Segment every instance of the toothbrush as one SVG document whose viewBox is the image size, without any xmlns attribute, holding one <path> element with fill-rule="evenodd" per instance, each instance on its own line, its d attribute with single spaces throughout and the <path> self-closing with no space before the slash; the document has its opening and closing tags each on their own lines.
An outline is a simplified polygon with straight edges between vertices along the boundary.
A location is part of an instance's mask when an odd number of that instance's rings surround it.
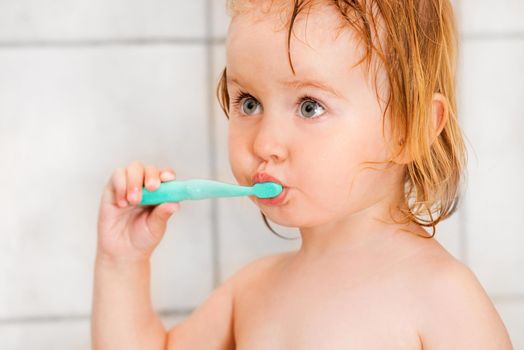
<svg viewBox="0 0 524 350">
<path fill-rule="evenodd" d="M 150 191 L 143 187 L 142 192 L 142 199 L 139 205 L 154 205 L 166 202 L 177 202 L 185 200 L 196 200 L 219 197 L 230 197 L 254 195 L 260 198 L 268 198 L 278 196 L 282 191 L 282 185 L 274 182 L 267 182 L 257 183 L 253 186 L 243 186 L 204 179 L 191 179 L 189 180 L 174 180 L 161 183 L 159 188 L 153 191 Z"/>
</svg>

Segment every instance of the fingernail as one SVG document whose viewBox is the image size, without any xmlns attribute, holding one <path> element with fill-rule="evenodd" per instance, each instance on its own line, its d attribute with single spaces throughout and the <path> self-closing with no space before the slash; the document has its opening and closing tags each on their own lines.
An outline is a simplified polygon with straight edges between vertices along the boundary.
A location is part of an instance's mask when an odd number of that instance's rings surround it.
<svg viewBox="0 0 524 350">
<path fill-rule="evenodd" d="M 129 200 L 131 201 L 135 201 L 137 199 L 138 195 L 138 188 L 134 187 L 129 195 Z"/>
<path fill-rule="evenodd" d="M 155 188 L 160 185 L 160 181 L 157 179 L 153 179 L 148 181 L 147 187 L 151 188 Z"/>
</svg>

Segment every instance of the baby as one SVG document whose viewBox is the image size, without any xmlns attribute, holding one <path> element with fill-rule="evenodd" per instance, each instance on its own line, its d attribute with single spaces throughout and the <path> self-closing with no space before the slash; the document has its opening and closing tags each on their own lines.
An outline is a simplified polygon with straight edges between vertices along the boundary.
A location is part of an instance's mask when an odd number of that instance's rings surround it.
<svg viewBox="0 0 524 350">
<path fill-rule="evenodd" d="M 231 169 L 239 184 L 248 186 L 269 180 L 283 184 L 284 192 L 270 201 L 250 197 L 265 217 L 281 225 L 300 229 L 301 249 L 256 259 L 221 284 L 189 317 L 168 331 L 153 310 L 150 295 L 150 256 L 164 234 L 167 221 L 181 204 L 168 202 L 154 207 L 139 207 L 142 186 L 154 191 L 162 182 L 176 179 L 172 168 L 144 167 L 139 161 L 115 170 L 105 189 L 100 203 L 92 317 L 92 349 L 247 349 L 476 349 L 504 350 L 513 349 L 507 332 L 494 306 L 471 270 L 451 255 L 433 238 L 436 224 L 454 213 L 460 196 L 460 186 L 467 159 L 456 112 L 455 87 L 457 36 L 452 6 L 448 0 L 337 0 L 238 0 L 227 3 L 232 18 L 226 40 L 227 62 L 216 91 L 229 123 L 228 147 Z M 432 227 L 431 236 L 423 227 Z"/>
</svg>

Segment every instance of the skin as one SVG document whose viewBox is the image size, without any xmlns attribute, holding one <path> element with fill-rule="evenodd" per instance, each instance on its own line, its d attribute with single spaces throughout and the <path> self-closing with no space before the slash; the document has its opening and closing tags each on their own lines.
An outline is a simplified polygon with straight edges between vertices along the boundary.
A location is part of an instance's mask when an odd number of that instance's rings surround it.
<svg viewBox="0 0 524 350">
<path fill-rule="evenodd" d="M 363 161 L 384 160 L 388 156 L 387 135 L 381 133 L 381 109 L 371 83 L 360 68 L 348 69 L 358 51 L 349 31 L 335 35 L 336 12 L 325 10 L 310 13 L 306 36 L 292 41 L 292 55 L 296 76 L 290 69 L 285 51 L 286 35 L 278 16 L 249 12 L 233 17 L 226 44 L 228 74 L 240 83 L 227 82 L 230 95 L 234 97 L 240 88 L 255 97 L 246 109 L 231 109 L 228 140 L 231 168 L 239 184 L 250 185 L 254 172 L 264 171 L 276 177 L 290 188 L 286 201 L 280 206 L 267 206 L 250 197 L 269 219 L 282 225 L 299 228 L 302 239 L 300 250 L 256 259 L 226 280 L 182 322 L 167 331 L 153 309 L 150 296 L 150 257 L 165 232 L 167 220 L 181 205 L 168 202 L 151 208 L 139 207 L 142 185 L 153 191 L 163 182 L 175 179 L 174 169 L 145 166 L 138 161 L 114 171 L 102 195 L 99 214 L 92 317 L 92 349 L 99 349 L 378 349 L 512 349 L 507 332 L 491 301 L 472 272 L 452 256 L 436 240 L 419 237 L 427 234 L 424 229 L 414 224 L 399 225 L 391 222 L 388 211 L 395 208 L 401 197 L 399 178 L 410 155 L 402 154 L 387 168 L 363 169 Z M 321 79 L 343 94 L 337 98 L 317 88 L 284 88 L 279 81 Z M 304 92 L 321 104 L 320 119 L 311 120 L 301 117 L 296 101 Z M 431 115 L 435 138 L 446 122 L 446 98 L 435 93 Z M 295 33 L 306 33 L 305 21 L 295 23 Z"/>
</svg>

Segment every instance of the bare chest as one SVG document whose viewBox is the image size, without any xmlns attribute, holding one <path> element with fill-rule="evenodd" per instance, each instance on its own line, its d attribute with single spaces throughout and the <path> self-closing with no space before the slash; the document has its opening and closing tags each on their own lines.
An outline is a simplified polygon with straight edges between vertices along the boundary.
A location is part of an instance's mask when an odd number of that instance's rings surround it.
<svg viewBox="0 0 524 350">
<path fill-rule="evenodd" d="M 277 349 L 404 349 L 420 349 L 420 343 L 416 330 L 409 293 L 409 288 L 397 279 L 389 277 L 384 273 L 354 273 L 352 277 L 342 268 L 336 268 L 329 271 L 319 268 L 271 275 L 246 287 L 235 301 L 235 335 L 237 350 Z"/>
</svg>

